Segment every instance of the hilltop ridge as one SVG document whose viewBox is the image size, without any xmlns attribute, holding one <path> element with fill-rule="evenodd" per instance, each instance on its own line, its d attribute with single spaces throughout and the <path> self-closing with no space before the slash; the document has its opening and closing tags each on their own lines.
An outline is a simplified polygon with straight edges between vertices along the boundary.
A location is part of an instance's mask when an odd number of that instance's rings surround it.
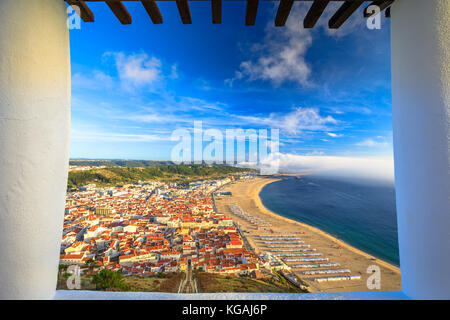
<svg viewBox="0 0 450 320">
<path fill-rule="evenodd" d="M 94 162 L 89 162 L 89 166 L 93 166 L 93 168 L 77 171 L 69 171 L 68 182 L 68 189 L 76 188 L 87 184 L 94 183 L 99 185 L 103 185 L 127 183 L 135 183 L 139 181 L 159 180 L 160 181 L 171 181 L 181 183 L 185 183 L 190 181 L 213 178 L 220 178 L 232 174 L 247 172 L 256 172 L 254 170 L 223 165 L 214 165 L 194 164 L 190 165 L 160 164 L 155 164 L 152 166 L 133 166 L 127 161 L 123 161 L 125 166 L 106 166 L 103 161 Z M 92 163 L 102 166 L 107 167 L 96 168 Z M 82 165 L 86 165 L 85 161 L 81 161 Z M 70 164 L 73 165 L 73 160 Z M 138 164 L 142 161 L 137 161 Z"/>
</svg>

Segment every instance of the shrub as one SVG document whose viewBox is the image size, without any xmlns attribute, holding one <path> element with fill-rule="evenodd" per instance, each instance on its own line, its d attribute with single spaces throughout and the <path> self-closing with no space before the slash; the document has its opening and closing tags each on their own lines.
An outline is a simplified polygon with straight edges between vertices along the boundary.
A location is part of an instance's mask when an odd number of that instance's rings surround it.
<svg viewBox="0 0 450 320">
<path fill-rule="evenodd" d="M 93 278 L 97 290 L 119 289 L 124 291 L 129 290 L 129 286 L 123 283 L 124 277 L 121 271 L 115 272 L 108 269 L 103 269 L 102 271 L 94 275 Z"/>
</svg>

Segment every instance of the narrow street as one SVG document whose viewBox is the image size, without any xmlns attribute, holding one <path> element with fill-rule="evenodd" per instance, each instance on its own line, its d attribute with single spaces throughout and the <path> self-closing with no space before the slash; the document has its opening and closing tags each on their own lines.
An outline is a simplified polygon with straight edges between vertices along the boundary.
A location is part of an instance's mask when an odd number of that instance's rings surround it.
<svg viewBox="0 0 450 320">
<path fill-rule="evenodd" d="M 194 283 L 192 279 L 192 267 L 189 265 L 186 270 L 186 278 L 184 279 L 182 284 L 181 287 L 180 293 L 195 293 L 194 284 Z"/>
</svg>

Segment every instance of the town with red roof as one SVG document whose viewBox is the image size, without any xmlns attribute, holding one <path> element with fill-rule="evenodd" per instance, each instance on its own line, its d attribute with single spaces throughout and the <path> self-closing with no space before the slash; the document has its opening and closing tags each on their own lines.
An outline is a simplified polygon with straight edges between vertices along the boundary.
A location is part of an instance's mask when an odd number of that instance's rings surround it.
<svg viewBox="0 0 450 320">
<path fill-rule="evenodd" d="M 219 188 L 235 179 L 245 178 L 243 175 L 216 180 L 209 180 L 180 185 L 175 183 L 149 182 L 104 188 L 99 188 L 92 184 L 80 188 L 76 191 L 67 194 L 60 258 L 60 264 L 85 266 L 88 262 L 94 262 L 98 269 L 121 270 L 125 276 L 149 276 L 162 272 L 184 272 L 189 265 L 195 269 L 211 273 L 231 275 L 247 275 L 260 269 L 259 258 L 252 251 L 245 247 L 237 226 L 232 219 L 215 211 L 213 193 Z"/>
</svg>

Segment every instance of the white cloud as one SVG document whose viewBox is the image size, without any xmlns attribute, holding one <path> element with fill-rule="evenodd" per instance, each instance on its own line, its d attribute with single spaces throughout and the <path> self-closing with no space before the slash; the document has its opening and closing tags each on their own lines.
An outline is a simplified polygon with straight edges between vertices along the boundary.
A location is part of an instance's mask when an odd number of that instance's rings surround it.
<svg viewBox="0 0 450 320">
<path fill-rule="evenodd" d="M 219 113 L 226 107 L 226 104 L 219 102 L 210 102 L 202 99 L 190 97 L 170 97 L 165 99 L 152 101 L 151 106 L 136 106 L 137 111 L 124 113 L 122 112 L 118 113 L 113 117 L 116 119 L 121 119 L 141 123 L 193 123 L 194 120 L 211 120 L 212 115 Z M 193 110 L 199 111 L 203 114 L 207 114 L 207 117 L 200 116 L 196 119 L 192 113 Z"/>
<path fill-rule="evenodd" d="M 315 150 L 313 151 L 308 153 L 304 156 L 323 156 L 326 154 L 322 151 L 319 151 Z"/>
<path fill-rule="evenodd" d="M 122 119 L 132 121 L 134 122 L 149 123 L 173 122 L 173 119 L 170 119 L 170 117 L 155 113 L 146 113 L 144 114 L 132 113 L 130 114 L 122 115 L 115 117 L 118 119 Z"/>
<path fill-rule="evenodd" d="M 180 101 L 177 105 L 178 108 L 185 111 L 189 110 L 210 111 L 212 110 L 217 111 L 221 111 L 226 107 L 226 103 L 216 102 L 212 102 L 204 100 L 199 98 L 189 97 L 180 97 Z"/>
<path fill-rule="evenodd" d="M 161 79 L 161 72 L 162 65 L 161 60 L 155 57 L 151 57 L 144 53 L 127 55 L 121 52 L 117 53 L 105 53 L 106 56 L 110 55 L 114 57 L 119 77 L 122 83 L 126 87 L 140 87 L 151 84 Z"/>
<path fill-rule="evenodd" d="M 379 141 L 369 138 L 357 143 L 356 142 L 356 146 L 365 147 L 385 147 L 389 146 L 389 143 L 386 141 Z"/>
<path fill-rule="evenodd" d="M 173 64 L 171 67 L 171 72 L 169 77 L 172 79 L 177 79 L 179 78 L 178 69 L 178 68 L 177 64 Z"/>
<path fill-rule="evenodd" d="M 120 90 L 131 91 L 140 88 L 154 89 L 157 84 L 160 88 L 164 88 L 164 82 L 165 78 L 176 79 L 178 76 L 177 64 L 173 64 L 169 69 L 171 70 L 163 73 L 163 65 L 160 59 L 145 53 L 131 54 L 128 55 L 122 52 L 106 52 L 103 56 L 105 64 L 108 64 L 109 68 L 116 69 L 117 76 L 112 76 L 102 71 L 96 70 L 88 72 L 77 72 L 72 77 L 72 83 L 73 87 L 77 88 L 97 90 Z"/>
<path fill-rule="evenodd" d="M 99 90 L 107 88 L 107 89 L 111 89 L 114 84 L 114 79 L 110 76 L 99 70 L 95 70 L 88 76 L 78 72 L 73 75 L 71 81 L 74 88 L 88 89 Z"/>
<path fill-rule="evenodd" d="M 296 134 L 306 130 L 311 131 L 326 130 L 330 124 L 338 124 L 337 120 L 330 116 L 322 117 L 319 113 L 319 109 L 297 107 L 291 112 L 283 115 L 272 113 L 267 118 L 251 116 L 239 116 L 239 118 L 248 122 L 267 125 L 271 127 L 278 128 L 292 134 Z"/>
<path fill-rule="evenodd" d="M 327 132 L 327 135 L 334 138 L 342 137 L 344 135 L 342 134 L 338 134 L 330 132 Z"/>
<path fill-rule="evenodd" d="M 181 115 L 179 116 L 174 115 L 157 113 L 152 111 L 152 112 L 124 114 L 115 116 L 114 119 L 121 119 L 135 122 L 140 123 L 189 123 L 193 121 L 191 118 L 187 118 Z"/>
<path fill-rule="evenodd" d="M 231 86 L 235 80 L 245 79 L 249 81 L 260 80 L 270 81 L 273 85 L 278 86 L 285 82 L 289 81 L 297 83 L 304 86 L 311 86 L 310 79 L 311 70 L 305 59 L 306 50 L 312 45 L 312 37 L 309 31 L 302 28 L 301 23 L 305 10 L 297 7 L 291 11 L 291 14 L 284 28 L 278 28 L 273 26 L 273 21 L 270 21 L 266 27 L 266 35 L 262 43 L 254 45 L 251 49 L 254 57 L 241 63 L 233 78 L 225 81 Z"/>
<path fill-rule="evenodd" d="M 278 167 L 280 173 L 306 173 L 306 172 L 323 175 L 353 179 L 369 179 L 392 182 L 394 179 L 393 157 L 377 157 L 369 158 L 330 156 L 316 155 L 300 155 L 277 153 L 279 154 L 272 154 L 261 163 L 261 167 Z"/>
<path fill-rule="evenodd" d="M 293 82 L 306 87 L 310 87 L 314 85 L 311 79 L 312 70 L 305 58 L 308 49 L 312 46 L 313 40 L 313 34 L 319 29 L 323 29 L 326 35 L 333 37 L 337 39 L 345 36 L 365 27 L 365 19 L 361 19 L 360 14 L 354 14 L 338 29 L 329 29 L 328 22 L 337 11 L 342 4 L 341 2 L 330 2 L 313 30 L 304 29 L 302 23 L 311 5 L 308 3 L 303 3 L 295 2 L 285 26 L 280 28 L 273 25 L 273 20 L 269 21 L 265 28 L 266 34 L 262 42 L 251 46 L 250 51 L 253 56 L 241 62 L 239 68 L 235 73 L 233 78 L 224 81 L 231 86 L 235 81 L 240 80 L 254 81 L 259 80 L 269 81 L 275 86 L 279 86 L 285 82 Z"/>
<path fill-rule="evenodd" d="M 202 78 L 200 78 L 195 81 L 195 85 L 198 89 L 206 91 L 210 91 L 212 88 L 210 82 Z"/>
<path fill-rule="evenodd" d="M 109 132 L 93 131 L 81 131 L 73 129 L 71 131 L 71 139 L 74 141 L 81 141 L 88 142 L 86 141 L 117 142 L 145 142 L 166 141 L 170 141 L 170 135 L 148 134 L 125 134 Z"/>
<path fill-rule="evenodd" d="M 279 147 L 283 145 L 284 144 L 278 141 L 266 140 L 265 139 L 265 143 L 266 147 L 271 151 L 269 152 L 278 152 L 279 148 Z"/>
</svg>

